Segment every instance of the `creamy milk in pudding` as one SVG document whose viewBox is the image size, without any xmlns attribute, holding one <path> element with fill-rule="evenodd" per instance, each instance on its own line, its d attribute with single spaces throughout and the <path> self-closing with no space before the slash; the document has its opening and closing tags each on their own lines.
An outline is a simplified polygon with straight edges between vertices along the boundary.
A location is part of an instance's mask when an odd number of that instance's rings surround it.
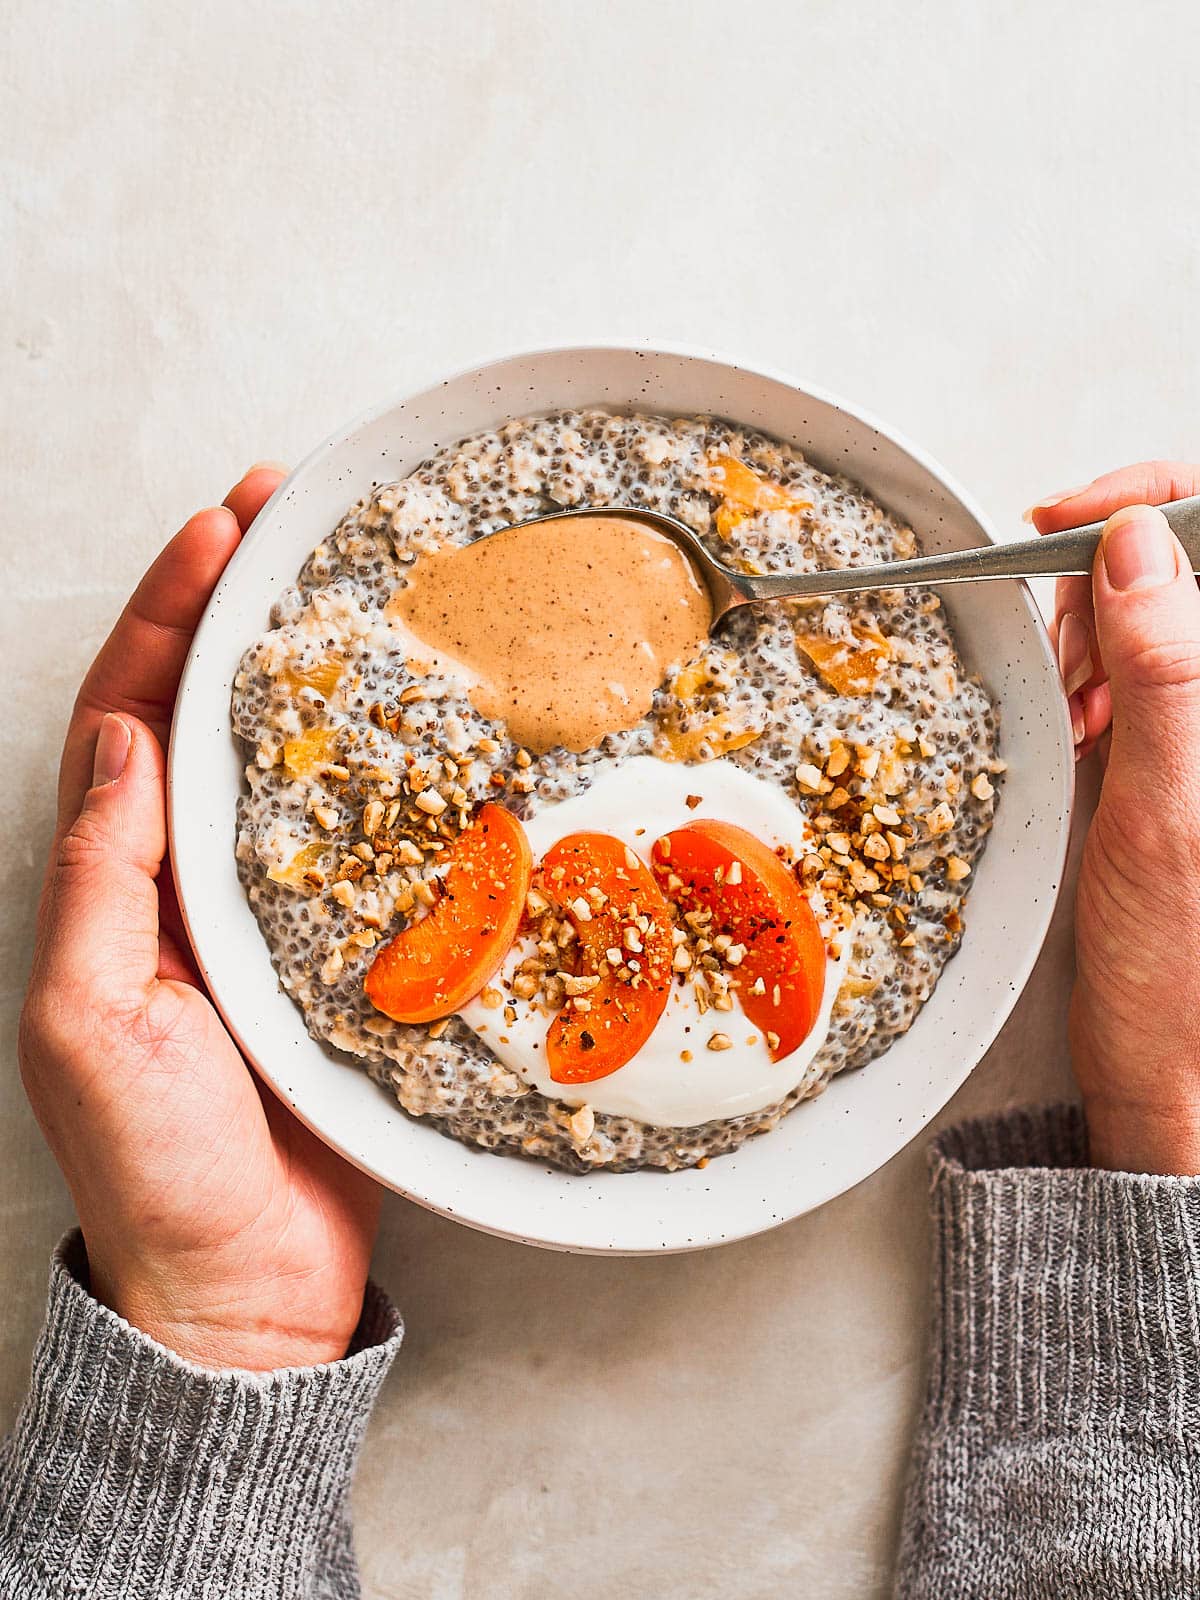
<svg viewBox="0 0 1200 1600">
<path fill-rule="evenodd" d="M 693 1167 L 768 1129 L 840 1071 L 865 1065 L 910 1025 L 960 940 L 973 867 L 988 835 L 1001 771 L 994 711 L 982 686 L 965 670 L 937 596 L 900 590 L 742 609 L 710 635 L 708 596 L 679 548 L 620 508 L 660 509 L 681 518 L 724 562 L 752 573 L 842 567 L 915 555 L 915 536 L 854 485 L 811 466 L 795 448 L 710 418 L 670 419 L 593 410 L 520 420 L 452 446 L 357 503 L 312 554 L 237 672 L 232 717 L 248 761 L 236 832 L 239 870 L 281 980 L 317 1039 L 363 1065 L 414 1116 L 467 1143 L 579 1170 Z M 504 532 L 526 519 L 591 505 L 611 510 Z"/>
</svg>

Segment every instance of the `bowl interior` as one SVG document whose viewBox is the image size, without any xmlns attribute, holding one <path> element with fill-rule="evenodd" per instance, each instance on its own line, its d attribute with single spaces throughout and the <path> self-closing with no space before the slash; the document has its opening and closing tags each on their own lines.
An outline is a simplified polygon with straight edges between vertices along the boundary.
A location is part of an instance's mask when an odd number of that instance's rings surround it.
<svg viewBox="0 0 1200 1600">
<path fill-rule="evenodd" d="M 439 446 L 517 415 L 590 404 L 684 415 L 711 412 L 792 442 L 820 466 L 849 475 L 915 528 L 928 552 L 978 545 L 992 538 L 979 513 L 933 464 L 863 414 L 784 379 L 692 351 L 591 347 L 517 355 L 451 378 L 372 413 L 322 445 L 283 483 L 231 563 L 197 634 L 182 685 L 170 754 L 169 805 L 174 866 L 189 933 L 215 1001 L 244 1051 L 281 1098 L 321 1137 L 384 1183 L 437 1211 L 507 1237 L 570 1250 L 646 1254 L 701 1247 L 752 1234 L 812 1208 L 862 1180 L 906 1144 L 948 1100 L 996 1035 L 1029 975 L 1046 932 L 1063 872 L 1073 779 L 1069 728 L 1048 639 L 1026 588 L 1013 582 L 963 586 L 947 599 L 962 651 L 1000 706 L 1002 755 L 1010 765 L 996 822 L 969 898 L 966 938 L 910 1031 L 863 1071 L 844 1074 L 775 1129 L 697 1172 L 575 1176 L 524 1160 L 477 1153 L 412 1120 L 361 1070 L 331 1058 L 305 1031 L 299 1011 L 281 990 L 234 869 L 234 808 L 242 771 L 228 722 L 232 677 L 244 647 L 265 627 L 272 602 L 351 503 L 378 482 L 401 477 Z"/>
</svg>

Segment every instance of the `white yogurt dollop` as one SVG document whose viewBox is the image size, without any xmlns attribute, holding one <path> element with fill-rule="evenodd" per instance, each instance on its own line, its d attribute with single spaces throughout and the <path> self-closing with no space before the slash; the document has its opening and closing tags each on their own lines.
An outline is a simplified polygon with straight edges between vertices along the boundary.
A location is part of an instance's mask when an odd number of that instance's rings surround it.
<svg viewBox="0 0 1200 1600">
<path fill-rule="evenodd" d="M 650 1038 L 630 1061 L 613 1073 L 587 1084 L 556 1084 L 549 1075 L 544 1044 L 552 1020 L 528 1004 L 516 1003 L 517 1021 L 507 1024 L 501 1012 L 474 1000 L 459 1013 L 499 1060 L 535 1089 L 570 1106 L 589 1105 L 597 1112 L 625 1116 L 657 1126 L 687 1127 L 757 1111 L 775 1103 L 800 1084 L 828 1032 L 830 1014 L 849 961 L 851 937 L 843 935 L 839 960 L 828 960 L 822 1009 L 802 1045 L 780 1062 L 772 1062 L 765 1039 L 740 1010 L 701 1013 L 691 984 L 673 984 L 666 1008 Z M 657 838 L 704 816 L 735 823 L 772 847 L 787 846 L 799 857 L 813 846 L 805 816 L 777 787 L 724 760 L 688 767 L 647 756 L 633 759 L 597 780 L 587 792 L 547 808 L 524 823 L 536 862 L 562 837 L 579 831 L 604 832 L 622 840 L 646 861 Z M 531 941 L 515 943 L 493 985 L 505 991 L 521 961 L 533 951 Z M 729 1049 L 708 1050 L 707 1040 L 718 1030 L 732 1041 Z"/>
</svg>

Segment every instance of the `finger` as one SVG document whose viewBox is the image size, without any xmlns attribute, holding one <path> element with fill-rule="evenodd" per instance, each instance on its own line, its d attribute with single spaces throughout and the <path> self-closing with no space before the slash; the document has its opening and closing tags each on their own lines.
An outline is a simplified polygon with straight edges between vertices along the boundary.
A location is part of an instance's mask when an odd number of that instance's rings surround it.
<svg viewBox="0 0 1200 1600">
<path fill-rule="evenodd" d="M 1073 607 L 1060 613 L 1055 624 L 1055 638 L 1058 663 L 1065 693 L 1070 698 L 1101 678 L 1099 655 L 1094 636 L 1094 618 L 1091 604 L 1083 605 L 1076 603 Z"/>
<path fill-rule="evenodd" d="M 77 816 L 71 820 L 55 851 L 40 912 L 31 990 L 86 1017 L 102 993 L 109 998 L 143 996 L 157 975 L 159 962 L 159 901 L 156 880 L 165 851 L 164 761 L 161 747 L 149 727 L 135 719 L 108 714 L 102 721 L 92 749 L 93 770 Z"/>
<path fill-rule="evenodd" d="M 370 1237 L 377 1223 L 383 1192 L 375 1180 L 349 1163 L 301 1123 L 268 1086 L 255 1075 L 254 1081 L 275 1144 L 285 1162 L 290 1182 L 295 1189 L 306 1188 L 319 1198 L 323 1210 L 337 1210 L 343 1223 Z"/>
<path fill-rule="evenodd" d="M 242 533 L 246 532 L 267 501 L 287 475 L 289 469 L 281 463 L 261 462 L 250 468 L 224 499 L 223 505 L 235 515 Z"/>
<path fill-rule="evenodd" d="M 163 550 L 146 573 L 88 673 L 79 694 L 65 744 L 59 780 L 59 831 L 78 814 L 89 780 L 92 752 L 102 718 L 109 712 L 146 721 L 165 744 L 175 693 L 194 631 L 214 586 L 242 535 L 235 515 L 223 507 L 198 512 Z"/>
<path fill-rule="evenodd" d="M 1109 713 L 1110 698 L 1092 694 L 1105 683 L 1106 672 L 1096 633 L 1091 580 L 1083 577 L 1060 578 L 1056 588 L 1056 639 L 1060 670 L 1070 705 L 1077 757 L 1085 756 L 1106 724 L 1097 725 L 1097 717 Z M 1026 516 L 1043 535 L 1101 519 L 1130 503 L 1156 503 L 1200 492 L 1200 466 L 1172 461 L 1151 461 L 1120 469 L 1080 487 L 1053 495 L 1031 507 Z"/>
<path fill-rule="evenodd" d="M 1173 794 L 1190 794 L 1200 749 L 1200 596 L 1185 553 L 1159 510 L 1145 506 L 1132 506 L 1116 512 L 1106 524 L 1093 578 L 1098 640 L 1108 671 L 1113 711 L 1112 758 L 1107 778 L 1127 780 L 1138 788 L 1142 805 L 1166 803 Z"/>
<path fill-rule="evenodd" d="M 1200 466 L 1183 462 L 1157 460 L 1133 465 L 1106 474 L 1087 485 L 1048 497 L 1028 509 L 1025 516 L 1042 535 L 1105 519 L 1121 507 L 1133 504 L 1155 505 L 1200 493 Z"/>
<path fill-rule="evenodd" d="M 159 957 L 158 978 L 185 983 L 192 987 L 203 990 L 204 986 L 190 945 L 179 904 L 173 873 L 166 867 L 160 874 L 158 881 L 159 901 Z"/>
<path fill-rule="evenodd" d="M 1055 606 L 1054 613 L 1056 625 L 1063 615 L 1070 612 L 1090 622 L 1093 614 L 1091 575 L 1074 575 L 1057 578 L 1055 589 Z"/>
<path fill-rule="evenodd" d="M 1076 760 L 1084 759 L 1100 744 L 1106 741 L 1110 726 L 1112 713 L 1111 687 L 1106 681 L 1082 692 L 1079 698 L 1083 722 L 1083 736 L 1076 746 Z"/>
</svg>

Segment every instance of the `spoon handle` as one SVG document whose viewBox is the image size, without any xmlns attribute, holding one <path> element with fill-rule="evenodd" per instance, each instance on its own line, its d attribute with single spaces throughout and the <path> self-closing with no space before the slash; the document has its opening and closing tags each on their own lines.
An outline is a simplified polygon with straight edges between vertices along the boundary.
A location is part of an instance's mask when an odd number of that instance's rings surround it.
<svg viewBox="0 0 1200 1600">
<path fill-rule="evenodd" d="M 1022 578 L 1090 573 L 1104 523 L 1099 522 L 1053 534 L 1013 543 L 984 546 L 892 563 L 803 574 L 740 575 L 736 586 L 746 600 L 800 598 L 866 590 L 920 587 L 977 580 Z M 1163 504 L 1160 508 L 1185 549 L 1193 572 L 1200 574 L 1200 495 Z"/>
</svg>

